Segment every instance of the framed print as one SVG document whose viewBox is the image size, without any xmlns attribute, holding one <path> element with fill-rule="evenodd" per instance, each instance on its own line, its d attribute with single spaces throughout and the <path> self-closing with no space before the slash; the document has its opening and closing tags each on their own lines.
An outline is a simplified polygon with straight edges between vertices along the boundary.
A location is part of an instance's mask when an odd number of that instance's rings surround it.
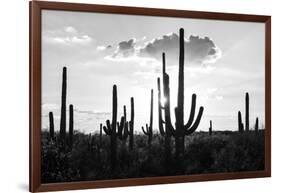
<svg viewBox="0 0 281 193">
<path fill-rule="evenodd" d="M 30 191 L 52 191 L 139 185 L 266 177 L 271 177 L 271 16 L 189 11 L 85 4 L 31 1 L 30 6 Z"/>
</svg>

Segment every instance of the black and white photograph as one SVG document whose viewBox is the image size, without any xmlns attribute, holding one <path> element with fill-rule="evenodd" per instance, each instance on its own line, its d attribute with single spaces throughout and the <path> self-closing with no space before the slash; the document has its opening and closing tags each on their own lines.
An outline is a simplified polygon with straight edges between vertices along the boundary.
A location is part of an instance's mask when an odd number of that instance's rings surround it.
<svg viewBox="0 0 281 193">
<path fill-rule="evenodd" d="M 265 24 L 256 22 L 216 20 L 104 13 L 54 10 L 42 10 L 41 35 L 42 48 L 41 73 L 42 78 L 41 113 L 41 183 L 54 183 L 171 176 L 242 172 L 247 171 L 265 171 Z"/>
</svg>

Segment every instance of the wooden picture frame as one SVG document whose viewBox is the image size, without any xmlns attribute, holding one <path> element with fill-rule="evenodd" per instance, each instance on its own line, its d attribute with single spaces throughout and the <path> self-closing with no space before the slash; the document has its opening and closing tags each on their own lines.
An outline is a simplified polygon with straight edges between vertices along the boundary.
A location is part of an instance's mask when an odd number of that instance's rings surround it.
<svg viewBox="0 0 281 193">
<path fill-rule="evenodd" d="M 116 6 L 111 6 L 87 4 L 35 1 L 29 2 L 30 16 L 30 104 L 30 167 L 30 192 L 71 190 L 95 188 L 116 187 L 129 186 L 159 184 L 174 183 L 204 181 L 237 179 L 250 178 L 271 177 L 271 16 L 224 13 L 219 13 L 192 11 L 147 8 Z M 81 12 L 90 12 L 133 15 L 152 16 L 183 18 L 206 19 L 213 20 L 236 21 L 265 23 L 265 46 L 264 50 L 265 54 L 265 130 L 265 146 L 264 171 L 251 171 L 227 173 L 220 173 L 193 175 L 188 175 L 153 177 L 122 179 L 77 182 L 55 183 L 42 184 L 41 181 L 41 93 L 41 78 L 42 74 L 41 69 L 41 14 L 42 10 L 55 10 Z"/>
</svg>

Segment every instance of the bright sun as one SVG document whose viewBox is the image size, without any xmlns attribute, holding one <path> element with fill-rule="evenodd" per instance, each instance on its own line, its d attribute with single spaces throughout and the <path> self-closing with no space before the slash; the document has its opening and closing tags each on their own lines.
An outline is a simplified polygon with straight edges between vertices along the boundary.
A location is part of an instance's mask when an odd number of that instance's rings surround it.
<svg viewBox="0 0 281 193">
<path fill-rule="evenodd" d="M 168 100 L 164 97 L 161 97 L 161 105 L 164 106 L 167 101 Z"/>
</svg>

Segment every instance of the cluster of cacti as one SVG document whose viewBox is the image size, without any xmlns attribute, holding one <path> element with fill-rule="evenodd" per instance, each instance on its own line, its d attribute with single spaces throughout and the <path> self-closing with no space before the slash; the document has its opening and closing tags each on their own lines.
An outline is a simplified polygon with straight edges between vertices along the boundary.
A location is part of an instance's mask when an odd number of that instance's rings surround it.
<svg viewBox="0 0 281 193">
<path fill-rule="evenodd" d="M 184 31 L 181 27 L 180 31 L 179 44 L 179 64 L 178 87 L 177 106 L 175 109 L 175 119 L 176 117 L 175 129 L 171 123 L 170 108 L 170 95 L 169 80 L 169 76 L 165 70 L 165 53 L 162 54 L 163 60 L 163 82 L 164 98 L 166 99 L 166 103 L 162 106 L 158 100 L 159 118 L 159 127 L 160 133 L 166 137 L 167 142 L 165 143 L 168 149 L 171 149 L 167 146 L 170 146 L 170 137 L 174 135 L 175 139 L 176 159 L 180 162 L 183 156 L 184 152 L 184 146 L 185 136 L 192 134 L 198 127 L 203 113 L 204 108 L 202 106 L 199 108 L 199 112 L 194 122 L 196 103 L 196 94 L 192 94 L 191 108 L 188 122 L 184 125 Z M 160 101 L 161 97 L 160 82 L 159 77 L 157 81 L 158 85 L 158 90 L 160 94 L 158 98 Z M 162 115 L 161 110 L 164 110 L 165 121 L 162 120 Z M 165 124 L 165 132 L 163 126 Z"/>
<path fill-rule="evenodd" d="M 125 143 L 128 136 L 130 136 L 129 144 L 129 148 L 132 149 L 134 140 L 133 138 L 134 136 L 134 100 L 132 96 L 131 101 L 131 119 L 128 123 L 127 119 L 126 110 L 126 106 L 123 107 L 123 113 L 124 113 L 120 120 L 120 122 L 117 122 L 117 100 L 117 87 L 115 84 L 113 87 L 113 100 L 112 117 L 112 121 L 108 120 L 106 122 L 106 126 L 103 126 L 103 129 L 106 134 L 110 136 L 111 146 L 111 154 L 110 152 L 111 158 L 111 169 L 115 169 L 116 164 L 117 152 L 117 145 L 118 147 L 117 138 L 118 138 L 124 142 Z"/>
<path fill-rule="evenodd" d="M 110 157 L 111 163 L 111 168 L 112 170 L 115 169 L 116 165 L 117 151 L 117 130 L 116 132 L 117 126 L 117 87 L 115 84 L 113 87 L 112 107 L 112 119 L 111 121 L 109 120 L 106 121 L 106 126 L 103 126 L 103 129 L 106 134 L 110 136 L 110 144 L 111 142 L 110 149 L 110 153 L 111 159 Z"/>
<path fill-rule="evenodd" d="M 73 145 L 73 131 L 74 133 L 73 124 L 74 120 L 73 110 L 73 106 L 71 103 L 69 106 L 69 127 L 68 140 L 67 142 L 66 129 L 66 106 L 67 86 L 67 68 L 65 67 L 63 67 L 62 80 L 62 87 L 61 104 L 61 108 L 60 127 L 59 137 L 58 139 L 62 148 L 62 150 L 66 150 L 66 145 L 68 145 L 69 150 L 71 150 Z M 53 112 L 49 112 L 49 127 L 50 139 L 54 140 L 55 138 L 54 125 L 54 119 Z"/>
<path fill-rule="evenodd" d="M 129 123 L 127 122 L 126 107 L 124 104 L 123 109 L 123 113 L 124 113 L 122 117 L 121 118 L 120 122 L 117 122 L 117 124 L 118 136 L 121 141 L 123 141 L 123 143 L 127 143 L 126 142 L 128 135 L 129 128 L 128 130 L 129 125 L 128 125 Z"/>
<path fill-rule="evenodd" d="M 147 123 L 146 126 L 146 130 L 143 126 L 142 129 L 143 132 L 146 136 L 147 134 L 148 140 L 148 146 L 152 145 L 151 144 L 153 133 L 153 89 L 151 89 L 151 96 L 150 111 L 150 121 L 149 126 Z"/>
<path fill-rule="evenodd" d="M 250 130 L 249 125 L 250 124 L 249 119 L 249 96 L 248 92 L 246 92 L 245 97 L 245 127 L 244 129 L 244 125 L 242 121 L 242 115 L 240 111 L 238 111 L 238 130 L 239 132 L 243 132 L 245 128 L 246 133 L 247 132 Z M 255 122 L 254 129 L 256 131 L 258 131 L 259 125 L 258 117 L 257 117 Z"/>
<path fill-rule="evenodd" d="M 212 134 L 212 120 L 210 120 L 209 133 L 210 137 Z"/>
<path fill-rule="evenodd" d="M 204 111 L 204 107 L 200 106 L 197 116 L 195 116 L 196 106 L 196 94 L 192 94 L 192 96 L 189 117 L 186 123 L 184 123 L 184 52 L 184 30 L 181 28 L 179 32 L 179 66 L 178 79 L 177 104 L 174 110 L 175 124 L 173 125 L 171 120 L 170 93 L 170 79 L 169 75 L 166 71 L 166 64 L 165 53 L 162 53 L 162 88 L 160 76 L 157 79 L 158 103 L 158 115 L 160 136 L 159 140 L 164 138 L 165 162 L 168 173 L 169 171 L 168 167 L 171 164 L 173 148 L 171 147 L 173 143 L 172 136 L 174 139 L 175 160 L 180 169 L 183 162 L 185 147 L 185 137 L 195 132 L 199 125 Z M 96 139 L 98 144 L 97 147 L 98 159 L 100 159 L 102 144 L 103 130 L 106 135 L 110 136 L 110 162 L 111 170 L 115 170 L 117 165 L 117 158 L 118 140 L 120 140 L 124 146 L 127 144 L 127 139 L 129 138 L 128 146 L 131 151 L 134 147 L 134 121 L 135 117 L 134 106 L 134 99 L 132 96 L 130 102 L 131 107 L 130 120 L 127 120 L 127 110 L 125 104 L 123 107 L 123 114 L 118 122 L 117 118 L 118 110 L 117 85 L 113 85 L 112 98 L 112 116 L 111 120 L 106 120 L 105 126 L 101 123 L 99 126 L 99 135 Z M 67 68 L 63 66 L 62 81 L 61 106 L 60 127 L 58 141 L 64 151 L 67 149 L 66 145 L 68 145 L 68 149 L 72 150 L 73 146 L 74 122 L 74 109 L 72 104 L 69 105 L 69 131 L 67 137 L 66 128 L 66 107 L 67 87 Z M 150 112 L 150 117 L 149 122 L 142 129 L 143 133 L 147 136 L 148 140 L 147 141 L 148 147 L 151 147 L 153 135 L 153 103 L 154 94 L 153 89 L 151 89 Z M 245 101 L 245 125 L 242 121 L 242 115 L 240 111 L 238 111 L 238 132 L 249 131 L 249 94 L 246 92 Z M 51 140 L 55 140 L 54 119 L 53 112 L 49 112 L 49 136 Z M 88 141 L 88 148 L 92 153 L 93 149 L 92 144 L 96 144 L 94 136 L 93 138 L 90 133 Z M 210 119 L 209 134 L 211 137 L 213 133 L 213 123 Z M 257 132 L 259 128 L 259 121 L 257 116 L 254 128 Z M 162 99 L 166 100 L 163 104 L 161 103 Z"/>
</svg>

